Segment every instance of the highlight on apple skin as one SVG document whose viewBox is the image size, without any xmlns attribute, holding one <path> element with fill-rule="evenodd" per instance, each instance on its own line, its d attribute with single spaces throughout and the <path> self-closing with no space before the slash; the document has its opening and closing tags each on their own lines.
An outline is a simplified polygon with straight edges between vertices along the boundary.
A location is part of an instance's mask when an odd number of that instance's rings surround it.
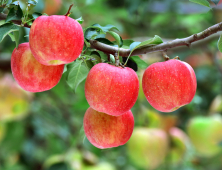
<svg viewBox="0 0 222 170">
<path fill-rule="evenodd" d="M 137 166 L 141 168 L 148 169 L 154 169 L 161 165 L 164 161 L 165 156 L 166 157 L 169 146 L 168 138 L 166 133 L 165 131 L 160 129 L 154 128 L 136 127 L 134 130 L 132 135 L 130 139 L 127 143 L 127 150 L 130 160 Z"/>
<path fill-rule="evenodd" d="M 130 110 L 120 116 L 112 116 L 95 110 L 90 107 L 91 108 L 88 108 L 85 114 L 83 122 L 85 134 L 87 138 L 90 142 L 92 144 L 96 147 L 101 149 L 115 147 L 122 145 L 123 145 L 128 141 L 132 134 L 134 126 L 134 118 L 132 113 Z"/>
<path fill-rule="evenodd" d="M 82 28 L 80 24 L 75 20 L 67 16 L 51 15 L 53 16 L 41 16 L 36 19 L 33 23 L 31 27 L 29 37 L 30 47 L 32 52 L 34 56 L 41 64 L 48 65 L 57 65 L 66 64 L 71 62 L 78 58 L 82 51 L 84 43 L 84 37 Z"/>
<path fill-rule="evenodd" d="M 143 91 L 149 103 L 156 109 L 162 112 L 171 112 L 176 110 L 182 106 L 190 103 L 194 96 L 196 91 L 197 85 L 195 73 L 190 65 L 182 61 L 176 59 L 172 59 L 167 61 L 154 63 L 147 68 L 144 73 L 142 83 Z"/>
<path fill-rule="evenodd" d="M 32 92 L 40 92 L 48 90 L 54 87 L 60 80 L 64 69 L 64 65 L 54 66 L 49 66 L 43 65 L 36 60 L 32 54 L 29 45 L 29 43 L 23 43 L 19 45 L 17 49 L 15 48 L 13 51 L 11 58 L 11 67 L 13 76 L 16 81 L 24 90 Z"/>
<path fill-rule="evenodd" d="M 126 112 L 132 108 L 136 101 L 138 96 L 139 88 L 139 82 L 138 77 L 134 70 L 130 69 L 132 68 L 124 67 L 126 68 L 118 67 L 105 63 L 99 63 L 94 66 L 90 71 L 87 77 L 85 84 L 85 95 L 86 99 L 91 107 L 97 111 L 106 113 L 114 116 L 118 116 Z"/>
</svg>

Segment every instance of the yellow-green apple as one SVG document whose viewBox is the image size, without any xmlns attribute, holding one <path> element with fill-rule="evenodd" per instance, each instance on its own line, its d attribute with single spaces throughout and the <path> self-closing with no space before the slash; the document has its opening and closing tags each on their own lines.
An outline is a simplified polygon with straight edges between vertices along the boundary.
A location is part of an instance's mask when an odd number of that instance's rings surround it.
<svg viewBox="0 0 222 170">
<path fill-rule="evenodd" d="M 91 108 L 88 108 L 84 116 L 84 118 L 83 122 L 85 134 L 87 138 L 90 142 L 91 143 L 98 148 L 104 149 L 105 148 L 118 147 L 116 146 L 124 145 L 129 139 L 132 134 L 134 126 L 134 118 L 132 113 L 130 110 L 123 114 L 119 116 L 114 116 L 103 113 L 95 110 L 90 107 Z"/>
<path fill-rule="evenodd" d="M 82 28 L 80 24 L 75 20 L 67 16 L 51 15 L 53 16 L 41 16 L 36 19 L 33 23 L 30 30 L 29 39 L 30 47 L 32 52 L 34 56 L 41 64 L 48 65 L 59 65 L 69 63 L 77 59 L 81 52 L 83 48 L 84 42 L 84 37 Z"/>
<path fill-rule="evenodd" d="M 63 72 L 64 66 L 65 65 L 51 66 L 47 66 L 40 63 L 34 58 L 30 49 L 29 44 L 30 43 L 23 43 L 19 45 L 17 49 L 15 48 L 12 54 L 11 59 L 11 67 L 14 78 L 17 82 L 24 90 L 32 92 L 40 92 L 48 90 L 54 87 L 60 80 Z"/>
<path fill-rule="evenodd" d="M 180 129 L 176 127 L 173 127 L 169 129 L 169 135 L 171 143 L 171 146 L 167 155 L 167 159 L 169 159 L 170 163 L 175 165 L 181 163 L 182 159 L 183 160 L 186 153 L 190 144 L 189 138 L 185 132 L 184 132 Z"/>
<path fill-rule="evenodd" d="M 176 59 L 172 59 L 167 61 L 162 62 L 158 62 L 151 65 L 146 69 L 143 76 L 142 85 L 144 93 L 149 103 L 156 109 L 162 112 L 171 112 L 178 109 L 178 108 L 191 102 L 195 94 L 197 85 L 195 73 L 191 66 L 185 62 Z"/>
<path fill-rule="evenodd" d="M 50 15 L 56 14 L 60 9 L 62 4 L 62 1 L 60 0 L 45 0 L 45 7 L 43 11 L 43 13 L 47 13 L 45 14 Z"/>
<path fill-rule="evenodd" d="M 168 150 L 168 138 L 166 132 L 160 129 L 152 128 L 148 128 L 138 127 L 136 128 L 135 128 L 131 137 L 127 144 L 127 148 L 128 154 L 130 158 L 134 164 L 141 168 L 148 169 L 154 169 L 156 168 L 163 162 Z"/>
<path fill-rule="evenodd" d="M 196 150 L 201 156 L 210 157 L 215 155 L 222 151 L 222 147 L 218 145 L 221 143 L 222 139 L 222 117 L 216 114 L 209 117 L 200 117 L 202 116 L 192 118 L 189 122 L 187 127 L 188 135 Z"/>
<path fill-rule="evenodd" d="M 88 102 L 91 107 L 97 111 L 106 113 L 112 115 L 117 116 L 122 114 L 126 112 L 132 108 L 136 101 L 138 96 L 139 86 L 139 82 L 138 77 L 134 70 L 130 68 L 126 67 L 125 68 L 119 67 L 105 63 L 99 63 L 92 68 L 89 73 L 86 79 L 85 86 L 85 95 Z"/>
<path fill-rule="evenodd" d="M 8 121 L 20 119 L 26 116 L 29 112 L 30 104 L 29 104 L 33 96 L 33 94 L 22 89 L 13 79 L 12 75 L 7 74 L 0 78 L 0 121 Z"/>
<path fill-rule="evenodd" d="M 216 113 L 220 113 L 221 112 L 222 114 L 222 95 L 217 95 L 212 102 L 210 106 L 210 112 L 211 114 Z"/>
<path fill-rule="evenodd" d="M 83 169 L 81 170 L 116 170 L 115 166 L 112 165 L 112 164 L 105 162 L 101 162 L 103 163 L 100 163 L 96 165 L 92 166 L 93 165 L 89 166 L 90 165 L 83 167 Z"/>
</svg>

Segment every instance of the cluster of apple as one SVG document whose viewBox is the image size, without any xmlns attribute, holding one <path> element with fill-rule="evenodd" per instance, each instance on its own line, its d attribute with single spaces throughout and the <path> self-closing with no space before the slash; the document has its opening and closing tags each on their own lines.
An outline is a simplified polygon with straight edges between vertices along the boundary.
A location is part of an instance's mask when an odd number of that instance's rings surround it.
<svg viewBox="0 0 222 170">
<path fill-rule="evenodd" d="M 82 51 L 84 43 L 84 37 L 82 28 L 80 24 L 75 20 L 67 16 L 62 16 L 55 15 L 51 16 L 41 16 L 36 19 L 33 23 L 30 30 L 29 38 L 29 42 L 20 44 L 13 52 L 11 58 L 11 66 L 12 72 L 14 77 L 17 82 L 24 90 L 32 92 L 40 92 L 48 90 L 54 87 L 60 80 L 64 69 L 64 65 L 73 61 L 78 58 Z"/>
<path fill-rule="evenodd" d="M 24 90 L 32 92 L 40 92 L 48 90 L 55 86 L 61 78 L 64 68 L 64 64 L 70 63 L 78 58 L 82 51 L 84 43 L 84 38 L 81 25 L 75 20 L 67 16 L 62 16 L 55 15 L 51 16 L 40 16 L 34 21 L 31 27 L 29 37 L 29 43 L 24 43 L 15 48 L 12 54 L 11 61 L 12 72 L 14 77 L 17 82 Z M 114 147 L 125 144 L 131 136 L 134 128 L 134 118 L 131 109 L 137 100 L 139 89 L 139 82 L 137 74 L 131 68 L 111 65 L 106 63 L 99 63 L 91 69 L 87 77 L 85 85 L 85 95 L 90 107 L 86 112 L 84 119 L 84 130 L 87 137 L 92 144 L 99 148 L 107 148 Z M 186 63 L 176 59 L 172 59 L 164 62 L 155 63 L 149 66 L 145 71 L 143 76 L 142 85 L 143 91 L 149 103 L 156 109 L 163 112 L 171 112 L 186 104 L 190 103 L 194 96 L 196 91 L 196 79 L 195 74 L 191 66 Z"/>
<path fill-rule="evenodd" d="M 134 119 L 131 111 L 130 110 L 137 100 L 139 88 L 139 83 L 137 75 L 132 69 L 125 67 L 125 68 L 113 66 L 106 63 L 100 63 L 93 67 L 88 74 L 85 85 L 85 95 L 90 107 L 86 112 L 83 123 L 85 133 L 89 141 L 95 146 L 99 148 L 105 148 L 114 147 L 125 144 L 128 141 L 132 134 L 134 125 Z M 163 112 L 171 112 L 186 104 L 190 103 L 195 94 L 197 85 L 194 71 L 190 65 L 177 59 L 174 59 L 163 62 L 155 63 L 149 66 L 145 71 L 143 75 L 142 85 L 143 91 L 149 103 L 156 109 Z"/>
</svg>

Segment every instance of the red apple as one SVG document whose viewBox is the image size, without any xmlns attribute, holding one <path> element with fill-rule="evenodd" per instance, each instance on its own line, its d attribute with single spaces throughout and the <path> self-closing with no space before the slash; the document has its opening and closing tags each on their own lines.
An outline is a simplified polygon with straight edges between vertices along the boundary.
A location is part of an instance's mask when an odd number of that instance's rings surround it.
<svg viewBox="0 0 222 170">
<path fill-rule="evenodd" d="M 11 67 L 14 78 L 17 82 L 24 90 L 32 92 L 40 92 L 48 90 L 54 87 L 60 80 L 63 72 L 64 66 L 65 65 L 53 66 L 46 66 L 39 63 L 33 56 L 30 49 L 29 44 L 30 43 L 23 43 L 19 45 L 17 49 L 15 48 L 12 54 L 11 59 Z"/>
<path fill-rule="evenodd" d="M 162 62 L 158 62 L 151 65 L 146 69 L 143 76 L 142 85 L 144 93 L 149 103 L 156 109 L 162 112 L 171 112 L 178 109 L 178 108 L 191 102 L 195 94 L 197 85 L 195 73 L 191 66 L 185 62 L 176 59 L 172 59 L 167 61 Z"/>
<path fill-rule="evenodd" d="M 105 63 L 99 63 L 92 68 L 89 73 L 86 80 L 85 87 L 85 95 L 88 102 L 91 107 L 97 111 L 106 113 L 112 115 L 117 116 L 122 114 L 126 112 L 132 108 L 136 101 L 138 96 L 139 86 L 139 82 L 138 77 L 134 70 L 130 69 L 132 68 L 124 67 L 126 68 L 118 67 Z"/>
<path fill-rule="evenodd" d="M 34 56 L 41 64 L 48 65 L 59 65 L 69 63 L 77 59 L 81 52 L 83 48 L 84 42 L 84 37 L 82 28 L 80 24 L 75 20 L 67 16 L 51 15 L 53 16 L 41 16 L 36 19 L 33 23 L 31 27 L 29 37 L 30 47 L 32 52 Z"/>
<path fill-rule="evenodd" d="M 147 169 L 152 170 L 157 168 L 163 162 L 168 150 L 168 144 L 169 146 L 168 138 L 166 132 L 160 129 L 152 128 L 148 128 L 139 127 L 135 128 L 131 137 L 128 143 L 127 142 L 127 147 L 128 155 L 133 163 L 139 167 L 145 169 Z"/>
<path fill-rule="evenodd" d="M 51 15 L 55 14 L 60 10 L 62 3 L 62 1 L 60 0 L 45 0 L 45 7 L 43 11 L 43 13 L 45 13 L 49 15 Z"/>
<path fill-rule="evenodd" d="M 90 107 L 91 108 L 88 108 L 85 114 L 83 122 L 84 128 L 85 133 L 88 140 L 95 146 L 102 149 L 107 148 L 116 147 L 122 145 L 124 145 L 129 139 L 130 138 L 133 131 L 134 125 L 134 118 L 132 113 L 130 110 L 120 116 L 114 116 L 99 112 L 95 110 Z"/>
</svg>

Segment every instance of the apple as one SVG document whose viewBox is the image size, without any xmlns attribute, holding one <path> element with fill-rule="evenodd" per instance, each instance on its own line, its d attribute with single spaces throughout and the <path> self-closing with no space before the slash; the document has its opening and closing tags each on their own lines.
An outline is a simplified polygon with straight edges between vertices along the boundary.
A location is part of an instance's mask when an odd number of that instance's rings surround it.
<svg viewBox="0 0 222 170">
<path fill-rule="evenodd" d="M 213 100 L 210 106 L 210 112 L 211 114 L 216 113 L 222 112 L 222 95 L 217 95 Z"/>
<path fill-rule="evenodd" d="M 128 155 L 132 162 L 137 166 L 141 168 L 148 169 L 154 169 L 158 167 L 163 162 L 168 150 L 168 138 L 166 132 L 160 129 L 152 128 L 148 128 L 138 127 L 136 128 L 135 128 L 131 137 L 127 144 L 127 147 Z"/>
<path fill-rule="evenodd" d="M 60 0 L 45 0 L 45 7 L 43 11 L 43 13 L 47 13 L 45 14 L 50 15 L 56 14 L 60 9 L 62 4 L 62 1 Z"/>
<path fill-rule="evenodd" d="M 99 112 L 95 110 L 90 107 L 91 108 L 88 108 L 84 116 L 83 124 L 84 128 L 84 131 L 87 138 L 94 146 L 101 149 L 115 147 L 122 145 L 124 145 L 129 139 L 133 131 L 134 125 L 134 118 L 132 113 L 130 110 L 120 116 L 114 116 Z"/>
<path fill-rule="evenodd" d="M 82 28 L 80 24 L 75 20 L 67 16 L 51 15 L 53 16 L 41 16 L 36 19 L 33 23 L 30 30 L 29 39 L 30 47 L 33 54 L 37 61 L 38 61 L 42 64 L 47 65 L 57 65 L 66 64 L 71 62 L 78 58 L 83 48 L 84 42 L 84 37 Z"/>
<path fill-rule="evenodd" d="M 176 59 L 172 59 L 167 61 L 162 62 L 158 62 L 151 65 L 145 70 L 142 81 L 142 85 L 143 91 L 149 103 L 156 109 L 162 112 L 171 112 L 176 110 L 182 106 L 187 104 L 191 102 L 195 94 L 197 85 L 195 73 L 191 66 L 185 62 Z"/>
<path fill-rule="evenodd" d="M 90 165 L 83 167 L 83 169 L 81 170 L 116 170 L 115 166 L 114 166 L 111 164 L 107 162 L 102 162 L 98 164 L 93 166 L 94 165 L 88 166 Z"/>
<path fill-rule="evenodd" d="M 169 151 L 167 155 L 167 159 L 169 159 L 170 163 L 176 165 L 180 163 L 184 160 L 185 154 L 187 153 L 188 149 L 189 145 L 190 147 L 190 142 L 189 138 L 185 132 L 184 132 L 180 129 L 176 127 L 173 127 L 169 129 L 169 135 L 171 143 L 171 146 Z"/>
<path fill-rule="evenodd" d="M 90 106 L 97 111 L 106 113 L 114 116 L 118 116 L 126 112 L 132 108 L 136 101 L 138 96 L 139 88 L 139 82 L 138 77 L 134 70 L 130 68 L 126 67 L 125 68 L 119 67 L 105 63 L 99 63 L 94 66 L 90 71 L 86 79 L 85 86 L 85 96 Z"/>
<path fill-rule="evenodd" d="M 14 80 L 12 76 L 13 75 L 5 74 L 4 76 L 0 78 L 0 95 L 1 93 L 0 102 L 0 120 L 6 122 L 8 121 L 21 119 L 25 117 L 29 112 L 30 104 L 31 99 L 33 98 L 33 94 L 22 89 Z"/>
<path fill-rule="evenodd" d="M 64 69 L 64 65 L 54 66 L 49 66 L 43 65 L 36 60 L 33 56 L 29 46 L 29 43 L 23 43 L 19 45 L 17 49 L 15 48 L 12 54 L 11 59 L 11 67 L 14 78 L 17 82 L 24 90 L 32 92 L 40 92 L 48 90 L 54 87 L 60 80 Z"/>
<path fill-rule="evenodd" d="M 220 146 L 219 145 L 222 140 L 222 117 L 216 114 L 209 117 L 205 117 L 201 116 L 192 118 L 189 122 L 187 127 L 188 137 L 189 135 L 191 141 L 195 147 L 196 151 L 201 155 L 199 156 L 210 157 L 214 156 L 217 154 L 222 151 L 222 147 Z"/>
</svg>

